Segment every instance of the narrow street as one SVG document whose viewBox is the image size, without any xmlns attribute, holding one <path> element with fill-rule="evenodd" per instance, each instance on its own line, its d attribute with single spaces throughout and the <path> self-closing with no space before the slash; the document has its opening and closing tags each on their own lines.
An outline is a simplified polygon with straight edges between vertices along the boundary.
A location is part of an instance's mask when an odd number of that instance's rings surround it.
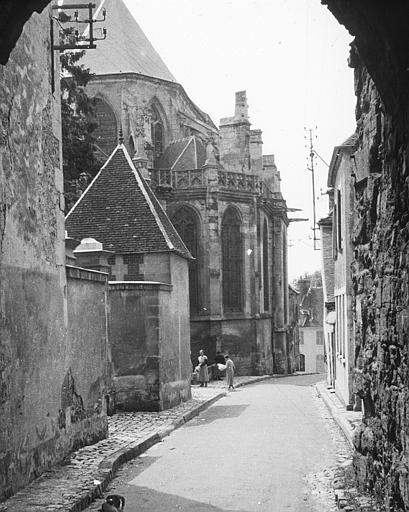
<svg viewBox="0 0 409 512">
<path fill-rule="evenodd" d="M 141 456 L 122 467 L 105 494 L 123 494 L 126 498 L 126 511 L 131 511 L 209 511 L 230 510 L 244 512 L 263 511 L 327 511 L 336 510 L 332 488 L 332 470 L 349 456 L 349 448 L 312 385 L 322 379 L 322 375 L 310 375 L 270 380 L 238 389 L 219 401 Z M 88 510 L 97 510 L 101 504 L 96 503 Z"/>
</svg>

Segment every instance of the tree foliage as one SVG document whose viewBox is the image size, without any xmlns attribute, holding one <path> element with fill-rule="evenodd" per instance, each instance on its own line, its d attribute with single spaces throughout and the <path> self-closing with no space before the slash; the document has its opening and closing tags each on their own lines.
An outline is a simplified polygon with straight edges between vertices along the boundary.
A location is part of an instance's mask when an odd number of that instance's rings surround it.
<svg viewBox="0 0 409 512">
<path fill-rule="evenodd" d="M 82 171 L 94 176 L 98 166 L 94 153 L 94 145 L 95 139 L 92 133 L 96 127 L 93 109 L 93 103 L 87 95 L 84 89 L 92 76 L 89 71 L 82 65 L 78 65 L 78 61 L 84 52 L 66 52 L 61 54 L 61 68 L 68 76 L 61 79 L 61 104 L 63 151 L 63 166 L 65 179 L 78 179 Z"/>
<path fill-rule="evenodd" d="M 94 102 L 86 95 L 85 88 L 93 76 L 89 69 L 79 62 L 86 51 L 65 51 L 60 54 L 60 62 L 62 75 L 61 84 L 61 103 L 62 137 L 63 167 L 66 210 L 67 213 L 79 197 L 82 191 L 81 184 L 85 182 L 79 178 L 83 172 L 87 175 L 88 180 L 97 174 L 100 166 L 94 151 L 95 138 L 93 132 L 97 126 L 94 113 Z M 63 35 L 66 40 L 71 38 L 71 29 L 66 29 Z"/>
</svg>

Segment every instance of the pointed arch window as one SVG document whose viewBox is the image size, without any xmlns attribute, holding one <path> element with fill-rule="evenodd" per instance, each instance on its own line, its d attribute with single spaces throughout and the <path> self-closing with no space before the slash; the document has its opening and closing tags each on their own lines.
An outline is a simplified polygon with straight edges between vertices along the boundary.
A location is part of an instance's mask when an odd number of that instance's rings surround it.
<svg viewBox="0 0 409 512">
<path fill-rule="evenodd" d="M 199 222 L 196 213 L 190 208 L 186 206 L 183 206 L 176 211 L 171 220 L 178 233 L 194 258 L 196 259 L 189 262 L 189 284 L 190 306 L 190 311 L 191 315 L 198 314 L 200 310 L 199 291 L 198 252 L 199 254 L 198 237 L 198 230 Z"/>
<path fill-rule="evenodd" d="M 115 114 L 113 110 L 107 102 L 101 98 L 97 97 L 93 99 L 94 105 L 94 113 L 97 126 L 93 132 L 93 136 L 96 138 L 95 145 L 97 150 L 97 154 L 102 160 L 106 160 L 115 148 L 118 142 L 117 123 Z"/>
<path fill-rule="evenodd" d="M 263 284 L 264 306 L 264 312 L 269 310 L 269 261 L 268 238 L 268 233 L 267 222 L 264 218 L 263 231 Z"/>
<path fill-rule="evenodd" d="M 133 155 L 134 157 L 135 151 L 135 147 L 134 140 L 132 136 L 130 136 L 129 141 L 129 153 L 132 159 Z"/>
<path fill-rule="evenodd" d="M 242 247 L 241 220 L 237 211 L 235 208 L 229 207 L 223 216 L 221 232 L 222 250 L 222 276 L 223 306 L 225 312 L 234 312 L 242 310 L 242 268 L 243 264 Z"/>
<path fill-rule="evenodd" d="M 163 123 L 160 116 L 158 111 L 155 105 L 151 105 L 151 111 L 152 115 L 151 122 L 151 136 L 152 144 L 154 155 L 154 166 L 156 167 L 157 162 L 160 157 L 163 153 L 164 147 L 164 136 Z"/>
</svg>

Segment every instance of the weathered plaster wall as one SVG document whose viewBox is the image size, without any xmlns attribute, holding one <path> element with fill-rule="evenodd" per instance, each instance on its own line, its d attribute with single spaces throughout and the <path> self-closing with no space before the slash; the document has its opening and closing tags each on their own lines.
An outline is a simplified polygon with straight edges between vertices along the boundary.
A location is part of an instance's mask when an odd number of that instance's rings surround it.
<svg viewBox="0 0 409 512">
<path fill-rule="evenodd" d="M 351 236 L 355 214 L 354 207 L 354 190 L 353 183 L 356 178 L 355 169 L 357 165 L 353 146 L 336 148 L 339 155 L 338 165 L 334 179 L 334 199 L 337 213 L 340 217 L 340 222 L 335 221 L 334 227 L 337 240 L 341 239 L 341 245 L 334 248 L 334 287 L 336 320 L 335 329 L 335 345 L 338 349 L 335 355 L 335 389 L 339 397 L 346 406 L 353 406 L 354 400 L 352 378 L 355 350 L 352 311 L 352 290 L 351 267 L 353 252 Z M 337 234 L 339 228 L 340 235 Z"/>
<path fill-rule="evenodd" d="M 303 341 L 300 345 L 300 353 L 305 356 L 305 372 L 325 372 L 324 355 L 324 344 L 317 345 L 317 332 L 323 332 L 323 326 L 315 326 L 313 327 L 300 327 L 299 331 Z M 319 356 L 319 359 L 316 357 Z"/>
<path fill-rule="evenodd" d="M 65 455 L 71 442 L 59 425 L 62 383 L 67 370 L 65 357 L 69 352 L 65 339 L 66 320 L 64 250 L 62 178 L 60 163 L 60 138 L 59 89 L 52 93 L 49 42 L 49 18 L 47 9 L 42 15 L 32 14 L 6 66 L 0 66 L 0 415 L 0 498 L 13 492 L 33 478 L 51 464 Z"/>
<path fill-rule="evenodd" d="M 113 408 L 110 396 L 112 391 L 111 372 L 111 356 L 108 341 L 108 305 L 107 301 L 108 283 L 106 274 L 67 266 L 68 339 L 71 347 L 71 359 L 70 378 L 75 385 L 75 389 L 77 401 L 74 405 L 75 410 L 71 410 L 71 418 L 76 416 L 82 419 L 94 417 L 95 430 L 90 433 L 90 442 L 106 436 L 108 432 L 106 413 Z M 85 430 L 84 425 L 79 424 L 80 429 Z"/>
<path fill-rule="evenodd" d="M 64 205 L 62 184 L 59 86 L 52 90 L 52 73 L 58 78 L 58 63 L 51 67 L 49 8 L 42 15 L 32 14 L 6 65 L 0 67 L 0 345 L 0 499 L 13 493 L 54 464 L 61 461 L 72 449 L 101 438 L 108 433 L 101 384 L 105 369 L 101 364 L 102 354 L 98 354 L 99 364 L 90 364 L 88 377 L 81 354 L 87 350 L 95 352 L 95 345 L 80 346 L 88 333 L 81 332 L 83 324 L 67 331 L 69 319 L 76 316 L 72 309 L 75 292 L 65 277 Z"/>
</svg>

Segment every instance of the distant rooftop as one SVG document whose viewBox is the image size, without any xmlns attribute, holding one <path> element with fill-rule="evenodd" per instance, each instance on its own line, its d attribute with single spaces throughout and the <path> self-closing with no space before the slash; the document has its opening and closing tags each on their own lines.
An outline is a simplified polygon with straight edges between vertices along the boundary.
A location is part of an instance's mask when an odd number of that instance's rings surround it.
<svg viewBox="0 0 409 512">
<path fill-rule="evenodd" d="M 204 143 L 194 135 L 186 138 L 180 139 L 172 142 L 168 145 L 157 166 L 159 168 L 178 170 L 188 170 L 201 168 L 205 164 L 206 158 L 206 149 Z"/>
</svg>

